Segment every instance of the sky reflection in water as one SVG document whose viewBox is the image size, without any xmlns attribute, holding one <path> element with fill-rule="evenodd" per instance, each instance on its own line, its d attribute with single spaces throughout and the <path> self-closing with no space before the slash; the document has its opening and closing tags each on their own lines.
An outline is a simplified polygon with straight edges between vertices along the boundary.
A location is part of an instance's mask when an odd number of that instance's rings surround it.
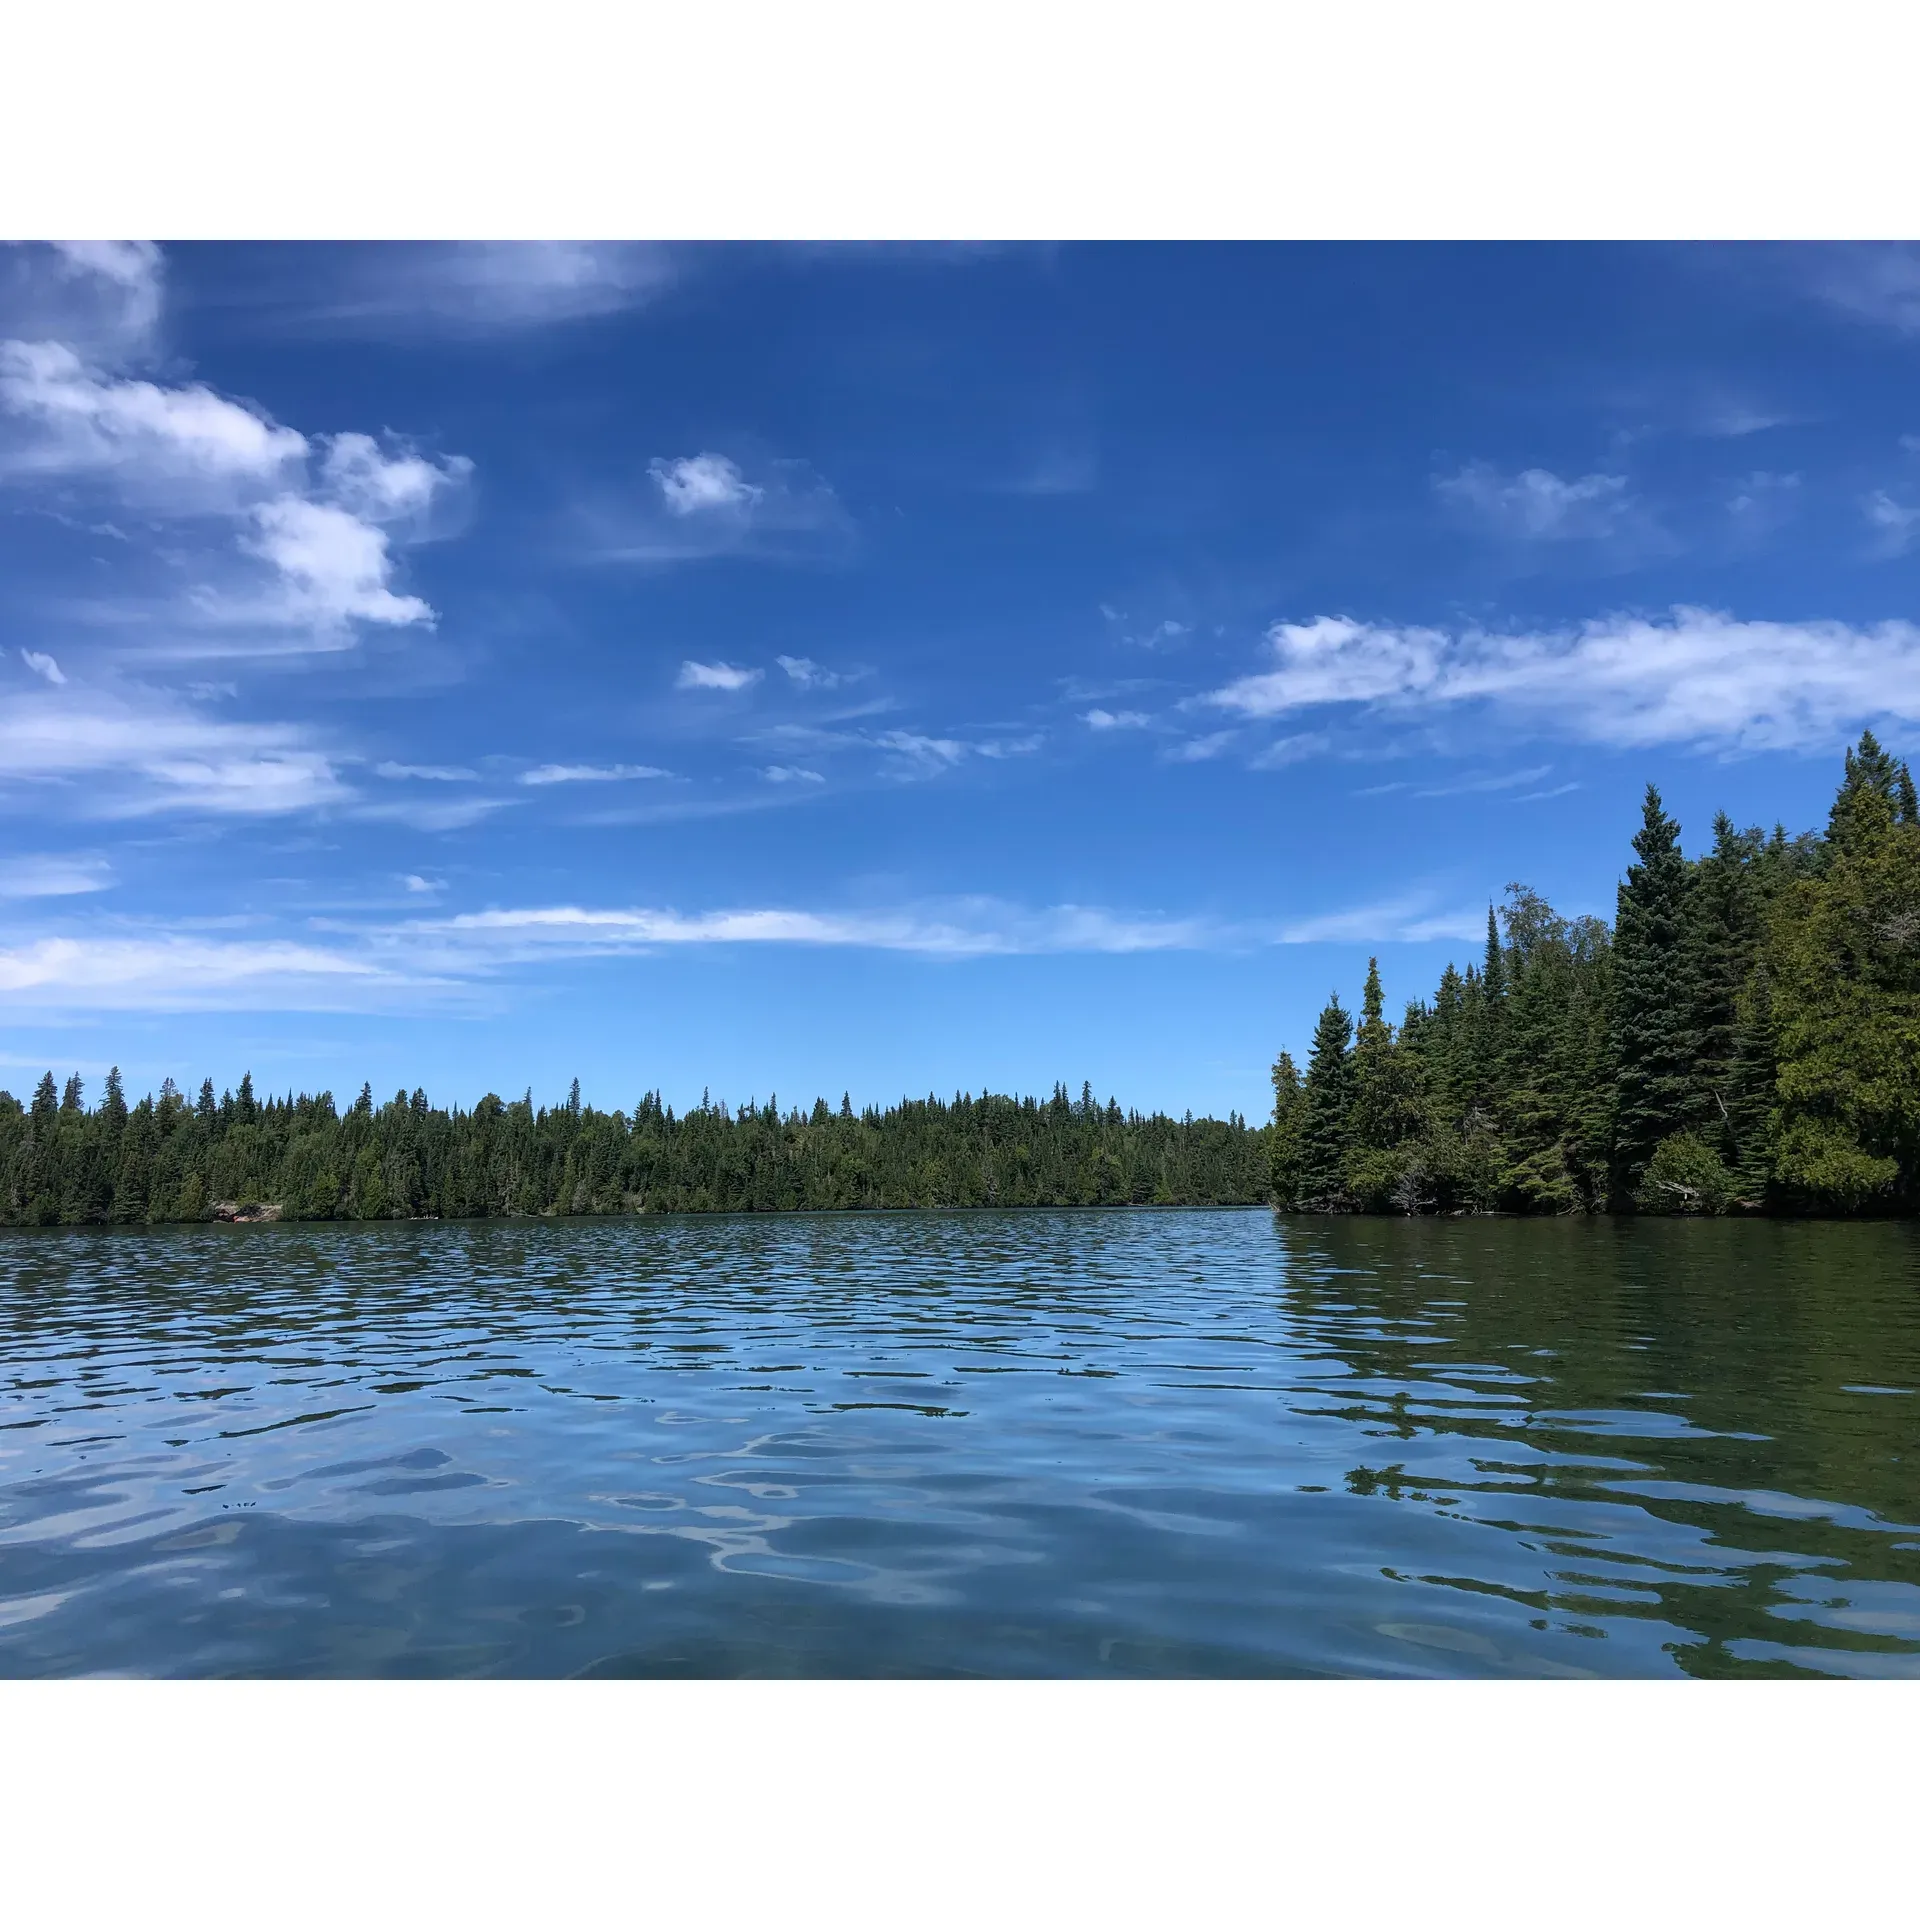
<svg viewBox="0 0 1920 1920">
<path fill-rule="evenodd" d="M 443 1224 L 6 1237 L 0 1244 L 0 1674 L 1920 1675 L 1920 1235 L 1903 1226 L 1653 1222 L 1274 1221 L 1263 1212 L 1128 1212 Z"/>
</svg>

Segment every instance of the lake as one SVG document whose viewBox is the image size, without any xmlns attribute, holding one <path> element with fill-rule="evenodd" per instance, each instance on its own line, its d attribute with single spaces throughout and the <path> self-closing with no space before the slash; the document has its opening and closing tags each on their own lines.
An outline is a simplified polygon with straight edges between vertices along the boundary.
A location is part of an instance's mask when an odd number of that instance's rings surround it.
<svg viewBox="0 0 1920 1920">
<path fill-rule="evenodd" d="M 0 1675 L 1886 1676 L 1920 1674 L 1920 1233 L 1910 1226 L 1733 1221 L 1285 1219 L 1241 1210 L 905 1214 L 299 1226 L 0 1236 Z"/>
</svg>

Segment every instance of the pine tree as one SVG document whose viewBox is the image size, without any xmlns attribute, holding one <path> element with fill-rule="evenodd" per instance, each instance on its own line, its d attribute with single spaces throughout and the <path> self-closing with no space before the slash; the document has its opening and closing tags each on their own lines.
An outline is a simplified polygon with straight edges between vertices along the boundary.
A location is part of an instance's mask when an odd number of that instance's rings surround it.
<svg viewBox="0 0 1920 1920">
<path fill-rule="evenodd" d="M 1619 889 L 1613 946 L 1615 1031 L 1617 1058 L 1613 1188 L 1617 1199 L 1629 1199 L 1659 1143 L 1698 1119 L 1694 1020 L 1700 1003 L 1691 873 L 1680 850 L 1678 825 L 1664 810 L 1657 788 L 1649 784 L 1643 806 L 1643 825 L 1632 842 L 1637 858 Z"/>
</svg>

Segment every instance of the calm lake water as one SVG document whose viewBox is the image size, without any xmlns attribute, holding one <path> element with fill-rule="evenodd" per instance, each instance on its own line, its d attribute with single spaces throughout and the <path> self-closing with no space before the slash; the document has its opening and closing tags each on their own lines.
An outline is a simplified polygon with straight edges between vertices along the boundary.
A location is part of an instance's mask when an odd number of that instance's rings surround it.
<svg viewBox="0 0 1920 1920">
<path fill-rule="evenodd" d="M 1272 1220 L 1264 1211 L 791 1216 L 0 1235 L 0 1675 L 1920 1675 L 1920 1233 L 1898 1226 L 1731 1222 Z"/>
</svg>

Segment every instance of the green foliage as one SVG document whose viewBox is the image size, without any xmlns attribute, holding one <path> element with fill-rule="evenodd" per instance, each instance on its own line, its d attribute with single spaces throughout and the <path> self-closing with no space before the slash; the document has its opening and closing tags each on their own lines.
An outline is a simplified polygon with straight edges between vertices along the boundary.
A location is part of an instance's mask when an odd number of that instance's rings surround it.
<svg viewBox="0 0 1920 1920">
<path fill-rule="evenodd" d="M 1317 1210 L 1582 1212 L 1600 1210 L 1920 1213 L 1920 815 L 1910 770 L 1867 733 L 1850 752 L 1824 837 L 1742 829 L 1718 815 L 1711 852 L 1690 863 L 1656 790 L 1649 786 L 1614 924 L 1561 917 L 1528 888 L 1509 886 L 1478 965 L 1445 968 L 1431 1002 L 1412 1002 L 1397 1033 L 1385 1019 L 1377 966 L 1370 962 L 1357 1033 L 1335 997 L 1320 1018 L 1304 1087 L 1285 1059 L 1286 1097 L 1276 1068 L 1275 1205 Z"/>
<path fill-rule="evenodd" d="M 856 1114 L 844 1095 L 837 1114 L 818 1100 L 809 1115 L 749 1101 L 733 1113 L 709 1100 L 680 1117 L 650 1093 L 630 1113 L 601 1113 L 580 1102 L 577 1086 L 552 1110 L 488 1094 L 470 1111 L 432 1109 L 421 1090 L 376 1106 L 369 1087 L 340 1115 L 331 1094 L 259 1099 L 248 1076 L 238 1091 L 217 1099 L 208 1081 L 190 1106 L 171 1083 L 128 1109 L 117 1073 L 91 1111 L 76 1080 L 63 1102 L 49 1073 L 28 1108 L 0 1093 L 0 1225 L 85 1225 L 207 1220 L 219 1202 L 277 1203 L 285 1217 L 308 1220 L 995 1205 L 1258 1204 L 1271 1194 L 1274 1134 L 1243 1121 L 1142 1115 L 1057 1086 L 1050 1100 L 964 1094 Z"/>
<path fill-rule="evenodd" d="M 1634 1196 L 1640 1211 L 1673 1214 L 1717 1214 L 1726 1211 L 1736 1194 L 1736 1181 L 1715 1147 L 1698 1132 L 1673 1133 L 1656 1145 Z"/>
<path fill-rule="evenodd" d="M 1346 1167 L 1354 1089 L 1354 1067 L 1350 1052 L 1354 1031 L 1351 1017 L 1334 995 L 1317 1022 L 1304 1089 L 1300 1152 L 1300 1206 L 1313 1211 L 1345 1211 L 1352 1203 L 1346 1187 Z"/>
</svg>

